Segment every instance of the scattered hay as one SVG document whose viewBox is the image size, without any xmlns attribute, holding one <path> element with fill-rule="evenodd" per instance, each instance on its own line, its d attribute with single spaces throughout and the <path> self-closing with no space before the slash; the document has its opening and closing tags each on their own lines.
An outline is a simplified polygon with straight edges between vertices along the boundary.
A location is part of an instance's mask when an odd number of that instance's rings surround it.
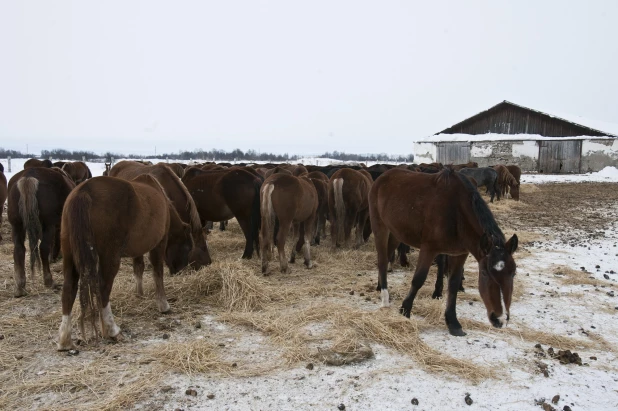
<svg viewBox="0 0 618 411">
<path fill-rule="evenodd" d="M 318 352 L 313 356 L 319 361 L 325 364 L 339 366 L 361 362 L 374 357 L 374 353 L 369 344 L 363 340 L 361 336 L 353 330 L 348 329 L 336 337 L 331 347 L 326 349 L 318 348 Z"/>
<path fill-rule="evenodd" d="M 232 366 L 221 360 L 217 348 L 214 344 L 202 339 L 198 339 L 193 341 L 185 342 L 171 341 L 165 344 L 160 344 L 151 348 L 150 355 L 168 368 L 174 370 L 190 375 L 214 371 L 223 372 Z"/>
<path fill-rule="evenodd" d="M 248 268 L 239 263 L 221 263 L 219 269 L 222 285 L 218 298 L 219 303 L 223 306 L 226 311 L 244 312 L 261 310 L 267 303 L 272 301 L 270 287 L 266 284 Z"/>
<path fill-rule="evenodd" d="M 534 184 L 521 184 L 520 187 L 520 194 L 526 194 L 533 193 L 541 191 L 541 189 L 538 185 Z"/>
<path fill-rule="evenodd" d="M 563 266 L 555 266 L 552 270 L 554 274 L 559 276 L 561 283 L 565 285 L 589 285 L 597 287 L 603 285 L 611 285 L 610 282 L 594 278 L 591 274 L 585 271 L 581 271 L 575 270 L 569 267 Z"/>
</svg>

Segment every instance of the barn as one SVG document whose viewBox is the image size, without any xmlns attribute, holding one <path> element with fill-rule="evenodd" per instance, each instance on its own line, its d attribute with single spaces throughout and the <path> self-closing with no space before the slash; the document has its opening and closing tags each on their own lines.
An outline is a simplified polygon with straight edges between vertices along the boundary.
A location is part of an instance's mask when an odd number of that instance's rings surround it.
<svg viewBox="0 0 618 411">
<path fill-rule="evenodd" d="M 556 115 L 522 106 L 505 100 L 498 104 L 437 133 L 415 143 L 415 158 L 418 163 L 440 162 L 444 164 L 456 164 L 476 161 L 481 167 L 499 164 L 517 164 L 526 172 L 555 173 L 578 173 L 598 171 L 607 166 L 618 166 L 618 125 L 609 123 L 603 123 L 560 115 Z"/>
</svg>

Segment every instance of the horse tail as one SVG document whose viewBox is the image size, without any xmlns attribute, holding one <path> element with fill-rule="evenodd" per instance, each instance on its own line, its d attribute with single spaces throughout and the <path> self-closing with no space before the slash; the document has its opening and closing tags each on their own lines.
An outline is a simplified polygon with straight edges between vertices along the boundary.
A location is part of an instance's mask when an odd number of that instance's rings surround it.
<svg viewBox="0 0 618 411">
<path fill-rule="evenodd" d="M 334 191 L 334 195 L 335 209 L 337 221 L 336 232 L 336 244 L 344 240 L 345 206 L 343 198 L 343 190 L 342 190 L 344 181 L 343 178 L 337 178 L 333 180 Z"/>
<path fill-rule="evenodd" d="M 84 339 L 86 338 L 84 324 L 85 319 L 88 318 L 91 324 L 95 338 L 98 339 L 98 333 L 95 321 L 100 317 L 101 309 L 101 297 L 98 270 L 98 256 L 94 248 L 94 239 L 90 216 L 92 199 L 88 193 L 80 191 L 67 203 L 64 212 L 68 216 L 66 221 L 70 221 L 67 234 L 74 263 L 80 277 L 79 289 L 81 310 L 80 325 Z"/>
<path fill-rule="evenodd" d="M 31 274 L 34 275 L 36 266 L 40 269 L 41 265 L 39 246 L 42 235 L 42 228 L 39 216 L 39 209 L 37 197 L 39 182 L 35 177 L 23 177 L 17 182 L 17 186 L 20 196 L 18 206 L 20 216 L 29 239 L 30 257 L 30 262 Z"/>
<path fill-rule="evenodd" d="M 252 241 L 254 241 L 256 247 L 256 251 L 259 256 L 259 234 L 261 226 L 261 220 L 260 197 L 260 191 L 262 184 L 262 180 L 256 177 L 253 182 L 254 186 L 254 196 L 251 208 L 250 226 Z"/>
<path fill-rule="evenodd" d="M 262 232 L 263 234 L 261 239 L 262 245 L 266 250 L 270 249 L 271 242 L 274 236 L 275 224 L 275 220 L 276 218 L 272 202 L 272 193 L 274 190 L 274 186 L 272 183 L 268 183 L 262 186 L 261 191 L 261 216 Z"/>
</svg>

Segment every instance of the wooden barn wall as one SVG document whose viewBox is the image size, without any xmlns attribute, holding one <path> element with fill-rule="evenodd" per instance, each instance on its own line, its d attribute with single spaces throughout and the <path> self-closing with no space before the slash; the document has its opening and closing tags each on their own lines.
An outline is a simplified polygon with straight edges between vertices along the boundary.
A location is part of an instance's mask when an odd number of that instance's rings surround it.
<svg viewBox="0 0 618 411">
<path fill-rule="evenodd" d="M 582 127 L 538 113 L 532 112 L 518 107 L 508 106 L 502 106 L 477 118 L 473 118 L 456 127 L 452 127 L 442 132 L 445 134 L 454 134 L 458 133 L 475 135 L 488 133 L 509 134 L 537 134 L 542 136 L 555 137 L 577 136 L 586 135 L 599 136 L 603 134 L 594 132 Z"/>
</svg>

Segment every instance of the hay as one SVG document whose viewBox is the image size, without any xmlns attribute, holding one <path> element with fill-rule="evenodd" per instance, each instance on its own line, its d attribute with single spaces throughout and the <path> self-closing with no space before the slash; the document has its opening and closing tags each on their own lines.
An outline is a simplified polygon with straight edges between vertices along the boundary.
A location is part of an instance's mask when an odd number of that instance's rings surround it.
<svg viewBox="0 0 618 411">
<path fill-rule="evenodd" d="M 149 353 L 155 359 L 165 366 L 166 368 L 184 373 L 188 375 L 193 375 L 197 373 L 205 373 L 213 371 L 225 371 L 232 366 L 221 360 L 217 348 L 214 344 L 203 339 L 186 342 L 170 341 L 168 343 L 152 347 Z"/>
<path fill-rule="evenodd" d="M 554 266 L 552 270 L 554 274 L 558 276 L 561 283 L 565 285 L 589 285 L 597 287 L 603 285 L 613 285 L 610 282 L 594 278 L 591 274 L 585 271 L 575 270 L 569 267 L 565 266 Z"/>
<path fill-rule="evenodd" d="M 223 306 L 226 311 L 235 311 L 239 312 L 256 311 L 260 310 L 269 302 L 273 300 L 270 294 L 274 294 L 266 284 L 256 276 L 253 271 L 239 263 L 222 263 L 219 269 L 219 273 L 221 277 L 222 285 L 218 298 L 219 303 Z"/>
</svg>

